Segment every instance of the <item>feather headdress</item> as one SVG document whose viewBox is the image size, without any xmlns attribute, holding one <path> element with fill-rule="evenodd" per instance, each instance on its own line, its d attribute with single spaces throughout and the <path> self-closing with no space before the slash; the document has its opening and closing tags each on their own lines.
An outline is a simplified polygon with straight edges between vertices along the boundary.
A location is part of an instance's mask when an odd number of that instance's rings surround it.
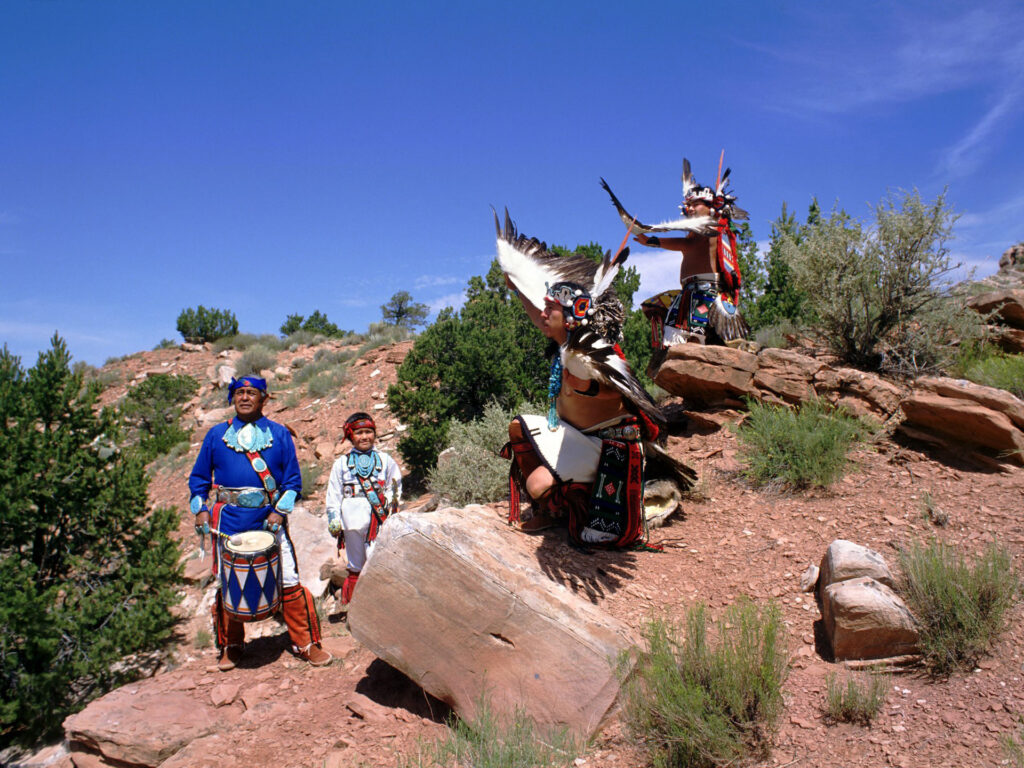
<svg viewBox="0 0 1024 768">
<path fill-rule="evenodd" d="M 645 389 L 636 379 L 617 347 L 625 312 L 611 284 L 628 255 L 628 248 L 614 256 L 608 251 L 599 265 L 584 256 L 561 256 L 549 250 L 545 242 L 519 234 L 506 209 L 503 227 L 495 211 L 498 255 L 500 266 L 523 299 L 538 309 L 544 308 L 544 297 L 566 286 L 576 301 L 589 300 L 585 318 L 571 327 L 567 324 L 568 338 L 558 351 L 565 370 L 579 378 L 598 381 L 615 389 L 660 428 L 664 425 L 664 417 Z"/>
<path fill-rule="evenodd" d="M 748 219 L 748 213 L 735 205 L 736 197 L 725 189 L 731 169 L 727 168 L 717 181 L 716 188 L 701 186 L 694 178 L 689 161 L 684 157 L 682 176 L 683 204 L 679 207 L 684 214 L 686 203 L 692 200 L 703 200 L 714 212 L 715 216 L 686 217 L 651 225 L 644 225 L 629 215 L 605 180 L 601 178 L 601 185 L 609 195 L 623 222 L 636 233 L 680 231 L 693 232 L 698 235 L 709 236 L 716 234 L 719 218 L 740 219 Z"/>
</svg>

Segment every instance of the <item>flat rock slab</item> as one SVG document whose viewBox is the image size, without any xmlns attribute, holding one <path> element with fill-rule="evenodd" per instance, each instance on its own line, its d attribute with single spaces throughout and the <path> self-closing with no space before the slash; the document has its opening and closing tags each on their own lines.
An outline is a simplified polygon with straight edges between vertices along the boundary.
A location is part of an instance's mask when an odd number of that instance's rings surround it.
<svg viewBox="0 0 1024 768">
<path fill-rule="evenodd" d="M 497 716 L 505 719 L 521 708 L 541 727 L 565 727 L 577 735 L 591 736 L 614 704 L 619 688 L 616 665 L 619 654 L 636 643 L 628 627 L 549 578 L 539 569 L 533 543 L 480 506 L 463 509 L 446 508 L 430 513 L 402 513 L 390 518 L 379 536 L 374 553 L 360 579 L 349 609 L 349 627 L 353 636 L 384 661 L 405 673 L 425 690 L 449 704 L 461 717 L 472 720 L 484 696 Z"/>
<path fill-rule="evenodd" d="M 84 710 L 64 720 L 65 734 L 73 749 L 76 743 L 103 754 L 107 758 L 138 766 L 157 766 L 191 742 L 217 730 L 221 719 L 213 708 L 182 692 L 126 686 L 115 690 L 89 704 Z"/>
</svg>

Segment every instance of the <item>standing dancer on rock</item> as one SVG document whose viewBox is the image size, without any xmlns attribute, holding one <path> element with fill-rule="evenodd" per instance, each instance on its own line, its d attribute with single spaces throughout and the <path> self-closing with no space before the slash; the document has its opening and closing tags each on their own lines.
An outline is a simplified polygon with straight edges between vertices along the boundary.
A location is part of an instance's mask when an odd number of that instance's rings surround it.
<svg viewBox="0 0 1024 768">
<path fill-rule="evenodd" d="M 722 174 L 720 165 L 715 188 L 700 186 L 693 177 L 688 159 L 683 160 L 683 203 L 679 206 L 684 218 L 651 226 L 643 225 L 628 214 L 603 178 L 600 182 L 609 195 L 621 218 L 632 230 L 641 244 L 681 253 L 680 280 L 681 290 L 661 293 L 644 302 L 641 307 L 652 324 L 652 346 L 655 351 L 655 366 L 664 356 L 665 348 L 674 344 L 692 342 L 739 346 L 749 331 L 738 310 L 741 276 L 737 260 L 736 237 L 731 225 L 732 220 L 748 218 L 748 213 L 734 205 L 736 197 L 725 190 L 730 168 Z M 659 237 L 648 233 L 682 231 L 683 237 Z"/>
<path fill-rule="evenodd" d="M 348 574 L 342 586 L 342 604 L 347 605 L 351 600 L 356 583 L 369 555 L 381 526 L 389 515 L 397 511 L 402 489 L 402 476 L 398 465 L 387 453 L 375 450 L 376 428 L 371 415 L 359 411 L 349 416 L 344 425 L 345 435 L 352 444 L 352 451 L 336 460 L 331 470 L 326 499 L 329 532 L 335 536 L 345 531 L 341 543 L 346 553 Z"/>
<path fill-rule="evenodd" d="M 535 325 L 558 346 L 551 365 L 548 416 L 520 415 L 511 422 L 503 457 L 515 459 L 510 470 L 510 522 L 527 532 L 537 532 L 564 518 L 573 539 L 582 544 L 615 547 L 642 545 L 646 539 L 643 500 L 644 441 L 655 439 L 664 422 L 661 412 L 630 370 L 618 344 L 625 312 L 611 284 L 628 254 L 627 248 L 613 258 L 609 251 L 600 265 L 582 256 L 562 257 L 548 250 L 545 243 L 519 235 L 506 210 L 504 229 L 495 215 L 499 260 L 507 281 Z M 520 523 L 520 500 L 523 489 L 532 502 L 533 516 Z"/>
<path fill-rule="evenodd" d="M 280 551 L 283 614 L 295 655 L 315 666 L 325 666 L 333 657 L 320 647 L 321 633 L 315 606 L 310 591 L 299 582 L 297 563 L 286 520 L 301 492 L 302 482 L 294 444 L 288 428 L 263 416 L 263 407 L 268 398 L 266 381 L 253 375 L 231 380 L 228 389 L 228 400 L 235 408 L 235 417 L 210 429 L 207 433 L 188 481 L 196 532 L 201 536 L 213 534 L 215 573 L 220 538 L 251 531 L 265 530 L 275 535 Z M 244 645 L 244 623 L 233 618 L 224 608 L 224 584 L 220 584 L 212 611 L 217 647 L 222 651 L 217 667 L 223 671 L 231 670 L 242 657 Z M 212 512 L 207 506 L 208 495 L 213 503 Z"/>
</svg>

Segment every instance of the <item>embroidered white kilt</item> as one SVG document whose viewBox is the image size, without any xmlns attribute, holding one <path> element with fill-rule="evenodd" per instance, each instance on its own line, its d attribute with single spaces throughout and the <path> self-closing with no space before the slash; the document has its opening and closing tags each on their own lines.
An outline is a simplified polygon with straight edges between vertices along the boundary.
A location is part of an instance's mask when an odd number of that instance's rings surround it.
<svg viewBox="0 0 1024 768">
<path fill-rule="evenodd" d="M 562 421 L 556 430 L 549 430 L 546 416 L 525 414 L 516 417 L 522 421 L 524 433 L 545 465 L 559 482 L 574 482 L 587 483 L 594 481 L 603 441 L 594 435 L 587 434 Z M 588 430 L 593 431 L 609 424 L 603 423 Z M 617 422 L 621 418 L 617 418 L 612 421 Z"/>
</svg>

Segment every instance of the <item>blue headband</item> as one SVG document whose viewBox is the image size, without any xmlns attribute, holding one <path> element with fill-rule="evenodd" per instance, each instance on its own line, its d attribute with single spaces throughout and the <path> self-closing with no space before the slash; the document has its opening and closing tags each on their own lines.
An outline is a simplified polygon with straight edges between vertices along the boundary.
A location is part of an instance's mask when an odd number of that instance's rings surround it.
<svg viewBox="0 0 1024 768">
<path fill-rule="evenodd" d="M 228 402 L 231 403 L 235 390 L 239 388 L 246 387 L 254 388 L 260 391 L 265 395 L 267 392 L 267 384 L 265 379 L 252 376 L 247 376 L 236 380 L 233 376 L 228 386 Z"/>
</svg>

